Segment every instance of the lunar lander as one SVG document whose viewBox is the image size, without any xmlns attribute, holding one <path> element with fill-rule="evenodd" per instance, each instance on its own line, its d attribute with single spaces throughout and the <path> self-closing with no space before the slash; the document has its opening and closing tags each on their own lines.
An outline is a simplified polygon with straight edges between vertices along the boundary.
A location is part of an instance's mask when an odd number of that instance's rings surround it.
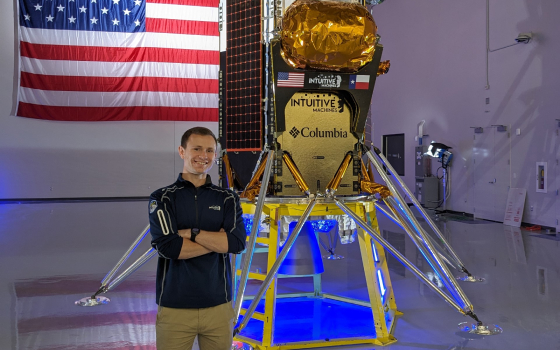
<svg viewBox="0 0 560 350">
<path fill-rule="evenodd" d="M 458 312 L 474 319 L 459 326 L 464 331 L 487 335 L 501 333 L 500 327 L 483 324 L 474 312 L 473 306 L 459 285 L 458 280 L 474 282 L 479 280 L 471 275 L 431 218 L 425 211 L 381 152 L 367 140 L 369 109 L 376 78 L 389 70 L 389 61 L 381 62 L 383 48 L 376 33 L 377 28 L 370 14 L 363 5 L 328 1 L 296 0 L 281 17 L 275 1 L 266 2 L 264 27 L 269 29 L 263 37 L 264 63 L 264 107 L 259 99 L 257 116 L 264 110 L 263 142 L 259 158 L 248 183 L 241 193 L 244 213 L 252 215 L 246 251 L 234 260 L 234 303 L 237 323 L 234 334 L 235 338 L 258 349 L 290 349 L 357 344 L 387 345 L 395 342 L 394 331 L 399 316 L 385 256 L 386 250 Z M 358 228 L 358 238 L 367 287 L 369 301 L 359 301 L 323 292 L 316 271 L 307 274 L 314 277 L 314 292 L 279 296 L 277 286 L 279 272 L 301 233 L 312 231 L 307 219 L 328 217 L 352 219 Z M 378 211 L 387 216 L 405 231 L 428 263 L 437 279 L 437 284 L 389 243 L 380 233 L 376 217 Z M 299 335 L 294 338 L 279 334 L 277 317 L 281 313 L 310 311 L 335 318 L 347 315 L 362 325 L 349 330 L 337 328 L 326 330 L 322 323 L 325 318 L 301 320 L 305 325 L 298 328 Z M 111 272 L 103 279 L 101 287 L 93 296 L 77 302 L 83 305 L 94 305 L 108 300 L 100 295 L 112 289 L 155 254 L 152 248 L 120 275 L 113 279 L 117 271 L 147 233 L 148 227 L 138 238 Z M 226 146 L 221 158 L 222 186 L 234 189 L 239 183 L 236 166 L 230 161 L 230 145 L 244 127 L 240 122 L 232 134 L 233 125 L 222 121 L 220 128 L 221 143 Z M 257 242 L 266 247 L 267 264 L 266 273 L 250 271 L 253 258 Z M 280 235 L 282 223 L 286 217 L 292 218 L 291 232 L 281 247 Z M 247 297 L 247 284 L 250 278 L 261 282 L 255 294 Z M 408 197 L 427 224 L 423 226 L 405 201 L 404 196 Z M 266 235 L 259 232 L 264 221 L 270 229 Z M 374 182 L 374 170 L 383 181 L 385 185 Z M 453 277 L 451 268 L 463 274 L 461 278 Z M 289 273 L 282 272 L 283 277 L 295 277 Z"/>
</svg>

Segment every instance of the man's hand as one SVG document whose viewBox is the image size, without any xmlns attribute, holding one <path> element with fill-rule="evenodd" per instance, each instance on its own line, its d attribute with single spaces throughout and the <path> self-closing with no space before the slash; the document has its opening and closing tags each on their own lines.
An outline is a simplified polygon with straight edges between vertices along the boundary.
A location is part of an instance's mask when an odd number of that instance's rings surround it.
<svg viewBox="0 0 560 350">
<path fill-rule="evenodd" d="M 187 229 L 178 230 L 178 234 L 183 238 L 189 239 L 190 241 L 191 237 L 191 228 Z"/>
<path fill-rule="evenodd" d="M 183 238 L 189 239 L 190 241 L 191 237 L 191 228 L 187 229 L 178 230 L 178 234 Z M 226 231 L 222 228 L 217 232 L 224 232 Z M 202 234 L 203 230 L 200 231 Z M 205 232 L 210 232 L 208 231 L 203 231 Z"/>
<path fill-rule="evenodd" d="M 179 236 L 188 241 L 183 244 L 184 248 L 187 249 L 186 247 L 192 243 L 201 246 L 210 251 L 221 253 L 226 253 L 228 249 L 228 245 L 226 232 L 224 228 L 222 228 L 218 231 L 210 231 L 200 230 L 200 232 L 196 238 L 196 242 L 191 242 L 191 228 L 178 230 Z M 193 256 L 187 255 L 180 255 L 186 257 L 191 257 Z"/>
</svg>

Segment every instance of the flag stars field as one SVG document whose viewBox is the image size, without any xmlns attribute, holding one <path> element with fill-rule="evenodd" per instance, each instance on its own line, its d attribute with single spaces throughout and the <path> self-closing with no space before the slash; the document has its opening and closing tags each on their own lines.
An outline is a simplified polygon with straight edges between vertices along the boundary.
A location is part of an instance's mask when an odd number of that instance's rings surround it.
<svg viewBox="0 0 560 350">
<path fill-rule="evenodd" d="M 76 29 L 83 28 L 85 24 L 80 21 L 86 21 L 89 25 L 96 24 L 100 26 L 94 27 L 87 27 L 93 30 L 107 30 L 108 26 L 115 28 L 128 27 L 125 29 L 116 29 L 120 32 L 124 32 L 132 30 L 134 32 L 146 25 L 145 21 L 138 19 L 144 16 L 140 11 L 144 11 L 147 6 L 144 0 L 55 0 L 17 0 L 28 5 L 22 11 L 22 22 L 33 22 L 39 20 L 32 13 L 42 14 L 42 23 L 45 23 L 43 28 L 64 29 L 64 26 L 60 27 L 61 23 L 76 24 Z M 159 3 L 168 6 L 170 0 L 148 0 L 148 2 Z M 182 26 L 193 26 L 189 23 L 183 23 Z M 158 21 L 167 19 L 158 17 Z M 45 7 L 44 4 L 50 2 L 49 6 Z M 107 15 L 111 17 L 105 18 L 101 15 Z M 61 16 L 57 14 L 61 12 L 65 14 Z M 218 1 L 216 0 L 201 0 L 204 1 Z M 76 18 L 76 14 L 81 15 Z M 51 23 L 55 23 L 53 28 Z M 179 8 L 184 6 L 179 5 Z M 46 26 L 48 22 L 49 27 Z"/>
</svg>

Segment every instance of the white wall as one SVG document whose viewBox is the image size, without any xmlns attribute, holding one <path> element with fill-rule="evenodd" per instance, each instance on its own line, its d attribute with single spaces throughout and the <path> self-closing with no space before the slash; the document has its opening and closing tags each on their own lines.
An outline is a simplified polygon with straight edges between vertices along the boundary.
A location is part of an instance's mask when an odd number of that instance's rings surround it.
<svg viewBox="0 0 560 350">
<path fill-rule="evenodd" d="M 391 59 L 391 71 L 377 80 L 374 96 L 374 136 L 380 146 L 383 134 L 405 133 L 407 153 L 405 182 L 412 188 L 414 183 L 413 155 L 417 122 L 424 119 L 428 140 L 436 140 L 452 146 L 455 157 L 453 165 L 453 190 L 447 209 L 474 213 L 472 158 L 473 132 L 471 126 L 507 125 L 512 132 L 510 182 L 511 187 L 524 187 L 528 189 L 527 207 L 523 221 L 555 227 L 559 205 L 556 194 L 558 147 L 556 118 L 560 118 L 560 70 L 555 66 L 560 53 L 560 2 L 556 0 L 490 0 L 490 46 L 496 48 L 510 44 L 519 32 L 535 32 L 535 41 L 527 45 L 519 45 L 489 54 L 490 89 L 486 89 L 486 0 L 457 1 L 439 0 L 422 1 L 388 0 L 372 9 L 385 48 L 383 59 Z M 182 167 L 176 151 L 180 135 L 196 123 L 180 122 L 109 122 L 88 123 L 40 121 L 10 116 L 15 100 L 13 93 L 17 75 L 13 74 L 16 42 L 14 17 L 6 17 L 0 24 L 2 32 L 0 60 L 0 199 L 21 198 L 105 197 L 146 196 L 154 189 L 172 182 Z M 535 193 L 535 165 L 536 161 L 547 161 L 549 168 L 548 194 Z M 4 14 L 15 13 L 14 4 L 9 1 L 1 1 L 0 9 Z M 517 128 L 521 128 L 521 136 L 514 135 Z M 485 98 L 490 98 L 490 105 L 485 104 Z M 216 168 L 211 173 L 216 180 Z M 210 124 L 215 131 L 217 124 Z"/>
<path fill-rule="evenodd" d="M 383 60 L 390 59 L 392 65 L 389 73 L 378 78 L 373 96 L 374 138 L 380 146 L 383 134 L 405 133 L 407 154 L 406 158 L 405 181 L 412 189 L 414 184 L 414 153 L 416 126 L 421 120 L 426 120 L 425 133 L 429 134 L 428 141 L 435 140 L 453 147 L 454 156 L 452 180 L 453 190 L 446 209 L 474 213 L 472 152 L 473 142 L 473 126 L 507 125 L 511 133 L 511 155 L 510 186 L 527 188 L 526 210 L 522 221 L 555 227 L 559 204 L 557 199 L 556 164 L 558 157 L 558 142 L 556 117 L 560 119 L 560 70 L 557 65 L 560 54 L 560 2 L 556 0 L 490 0 L 490 48 L 494 49 L 512 44 L 519 33 L 532 31 L 535 35 L 534 41 L 526 45 L 519 45 L 489 53 L 489 89 L 486 89 L 486 0 L 458 1 L 434 0 L 426 1 L 388 0 L 372 9 L 384 47 Z M 537 193 L 535 188 L 536 178 L 535 161 L 548 161 L 548 193 Z M 517 128 L 521 129 L 521 135 L 514 135 Z M 492 135 L 486 127 L 484 135 Z M 485 98 L 490 98 L 490 104 L 486 105 Z M 528 211 L 531 205 L 535 211 Z M 506 152 L 502 157 L 510 157 Z"/>
<path fill-rule="evenodd" d="M 182 133 L 192 126 L 205 126 L 217 132 L 217 123 L 135 121 L 131 122 L 68 122 L 46 121 L 14 117 L 15 91 L 17 84 L 17 67 L 14 63 L 17 58 L 17 46 L 15 4 L 10 1 L 0 1 L 0 12 L 7 16 L 0 23 L 0 30 L 3 34 L 0 40 L 2 48 L 0 52 L 0 122 L 0 199 L 103 197 L 119 197 L 148 196 L 153 190 L 172 183 L 183 167 L 177 151 Z M 215 183 L 217 182 L 217 169 L 213 169 L 211 173 Z"/>
</svg>

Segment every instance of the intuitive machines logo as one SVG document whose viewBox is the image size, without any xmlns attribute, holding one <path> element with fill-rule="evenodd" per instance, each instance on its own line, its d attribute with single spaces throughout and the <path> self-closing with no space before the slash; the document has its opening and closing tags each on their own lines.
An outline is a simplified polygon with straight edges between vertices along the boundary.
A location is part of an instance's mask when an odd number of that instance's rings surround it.
<svg viewBox="0 0 560 350">
<path fill-rule="evenodd" d="M 344 113 L 344 102 L 341 98 L 337 101 L 331 98 L 324 98 L 316 97 L 318 98 L 307 97 L 302 98 L 292 98 L 290 101 L 290 105 L 293 107 L 308 107 L 313 108 L 313 112 L 333 112 Z"/>
<path fill-rule="evenodd" d="M 340 75 L 328 74 L 319 74 L 319 75 L 313 78 L 309 78 L 308 83 L 311 84 L 316 84 L 323 88 L 339 88 L 342 81 L 342 77 Z"/>
</svg>

